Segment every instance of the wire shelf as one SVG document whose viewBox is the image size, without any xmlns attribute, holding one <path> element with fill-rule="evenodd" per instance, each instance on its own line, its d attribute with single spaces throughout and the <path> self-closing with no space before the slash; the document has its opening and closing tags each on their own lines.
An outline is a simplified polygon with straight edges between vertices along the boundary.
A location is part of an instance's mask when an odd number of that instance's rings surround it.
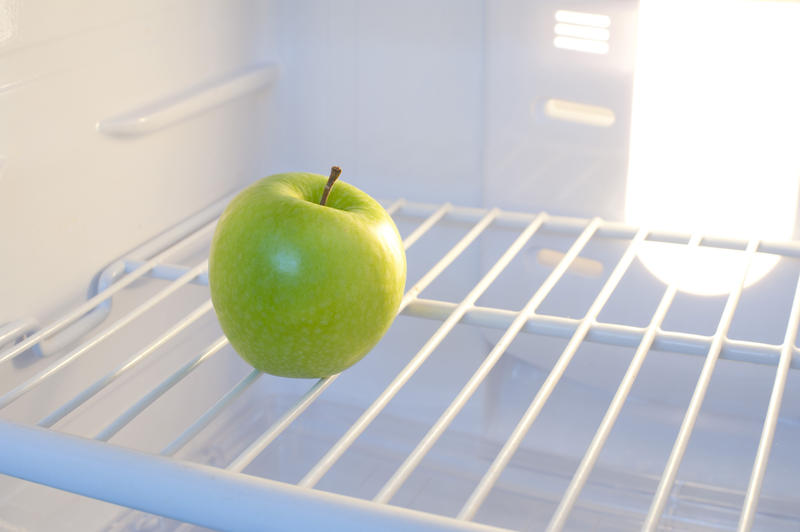
<svg viewBox="0 0 800 532">
<path fill-rule="evenodd" d="M 729 335 L 744 292 L 745 268 L 737 285 L 720 300 L 722 308 L 712 334 L 663 328 L 679 294 L 677 285 L 658 285 L 657 303 L 645 325 L 600 319 L 635 265 L 639 248 L 647 241 L 735 250 L 748 261 L 758 253 L 777 254 L 791 262 L 800 256 L 798 243 L 738 240 L 661 232 L 600 220 L 398 201 L 385 204 L 403 230 L 406 250 L 420 242 L 437 256 L 411 280 L 400 306 L 399 316 L 420 319 L 429 324 L 423 346 L 397 366 L 391 378 L 359 411 L 349 413 L 346 430 L 339 432 L 294 482 L 262 478 L 250 473 L 267 449 L 310 413 L 340 376 L 293 383 L 304 388 L 277 411 L 270 411 L 266 430 L 231 447 L 237 450 L 216 464 L 209 456 L 191 459 L 185 450 L 224 415 L 233 416 L 238 400 L 264 378 L 258 371 L 241 369 L 214 381 L 213 401 L 192 409 L 192 419 L 157 449 L 130 443 L 143 413 L 190 385 L 199 369 L 232 354 L 225 336 L 219 336 L 207 291 L 207 249 L 216 219 L 229 198 L 220 201 L 107 269 L 108 286 L 69 313 L 1 350 L 0 360 L 9 370 L 0 383 L 0 439 L 5 442 L 0 458 L 1 473 L 205 527 L 237 529 L 259 528 L 268 512 L 273 526 L 291 522 L 295 528 L 372 526 L 384 529 L 481 530 L 510 524 L 480 514 L 493 492 L 508 491 L 512 481 L 499 484 L 512 462 L 532 453 L 524 444 L 537 420 L 563 382 L 571 363 L 587 345 L 610 346 L 633 351 L 580 459 L 561 470 L 557 497 L 524 483 L 512 497 L 523 512 L 532 499 L 548 501 L 544 508 L 532 510 L 549 531 L 570 528 L 570 519 L 597 504 L 581 496 L 606 482 L 590 480 L 605 473 L 596 467 L 652 351 L 685 355 L 702 363 L 660 466 L 660 475 L 631 476 L 630 483 L 643 482 L 648 486 L 629 496 L 641 499 L 637 510 L 600 506 L 618 528 L 654 530 L 682 523 L 675 507 L 682 494 L 713 491 L 727 503 L 714 502 L 741 531 L 752 529 L 759 513 L 759 502 L 791 369 L 800 367 L 796 339 L 800 313 L 800 283 L 788 305 L 782 343 Z M 498 441 L 476 451 L 482 461 L 461 464 L 447 474 L 454 478 L 468 470 L 471 474 L 459 481 L 462 497 L 444 512 L 420 511 L 397 496 L 426 465 L 426 459 L 458 435 L 453 425 L 521 337 L 550 338 L 562 342 L 539 384 L 522 404 L 511 429 Z M 388 407 L 431 357 L 463 326 L 485 331 L 489 348 L 444 402 L 424 405 L 437 418 L 413 433 L 420 436 L 404 448 L 371 497 L 335 494 L 323 486 L 326 475 L 343 462 L 362 436 L 397 413 Z M 696 485 L 678 475 L 720 360 L 761 367 L 774 373 L 745 489 Z M 520 309 L 480 303 L 540 234 L 569 243 L 544 271 Z M 605 254 L 607 263 L 586 310 L 578 318 L 542 310 L 591 247 L 612 246 L 620 252 Z M 509 243 L 490 261 L 481 255 L 480 275 L 454 302 L 445 297 L 420 297 L 458 261 L 488 238 L 490 230 L 506 231 Z M 112 344 L 115 354 L 81 389 L 70 385 L 87 357 L 104 344 Z M 789 529 L 800 526 L 796 497 L 767 500 L 770 511 L 781 515 L 771 524 Z M 138 372 L 171 350 L 192 351 L 154 379 L 137 380 Z M 125 332 L 137 321 L 150 320 L 160 332 L 140 348 Z M 173 301 L 181 310 L 177 319 L 165 328 L 161 305 Z M 93 407 L 103 422 L 84 425 L 69 421 Z M 120 296 L 135 290 L 148 292 L 145 298 L 118 310 Z M 460 232 L 445 245 L 432 234 L 455 228 Z M 203 345 L 193 346 L 173 347 L 187 333 Z M 177 264 L 169 261 L 185 249 L 192 249 Z"/>
</svg>

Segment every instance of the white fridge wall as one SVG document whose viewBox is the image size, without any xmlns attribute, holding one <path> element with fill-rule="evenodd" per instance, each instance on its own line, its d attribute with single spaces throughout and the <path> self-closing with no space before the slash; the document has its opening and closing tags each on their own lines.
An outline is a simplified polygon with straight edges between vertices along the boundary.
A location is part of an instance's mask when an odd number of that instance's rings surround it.
<svg viewBox="0 0 800 532">
<path fill-rule="evenodd" d="M 283 76 L 274 93 L 280 110 L 274 155 L 269 171 L 303 169 L 325 172 L 333 163 L 342 166 L 344 177 L 378 197 L 406 197 L 417 200 L 475 204 L 480 203 L 483 145 L 483 1 L 468 1 L 354 2 L 301 1 L 279 3 L 273 16 L 278 22 L 278 54 Z"/>
<path fill-rule="evenodd" d="M 575 0 L 564 2 L 515 0 L 486 3 L 485 28 L 485 101 L 484 138 L 485 200 L 487 205 L 579 216 L 600 216 L 607 219 L 622 220 L 624 204 L 635 51 L 637 2 L 620 0 L 599 2 Z M 608 53 L 590 53 L 557 47 L 554 43 L 557 10 L 572 10 L 608 16 Z M 587 105 L 609 116 L 606 122 L 591 124 L 591 116 L 569 116 L 548 109 L 555 103 Z"/>
<path fill-rule="evenodd" d="M 98 122 L 238 71 L 258 61 L 260 50 L 252 42 L 256 27 L 247 2 L 61 2 L 27 3 L 3 2 L 13 15 L 8 36 L 0 44 L 0 152 L 5 162 L 0 183 L 0 258 L 0 323 L 30 316 L 46 320 L 85 297 L 91 277 L 115 258 L 231 190 L 247 183 L 264 166 L 267 112 L 252 112 L 267 105 L 265 93 L 242 99 L 150 135 L 118 139 L 97 132 Z"/>
<path fill-rule="evenodd" d="M 357 1 L 117 2 L 26 3 L 7 0 L 0 49 L 0 173 L 0 222 L 5 229 L 0 249 L 0 285 L 0 324 L 30 316 L 45 320 L 86 296 L 90 279 L 113 259 L 228 192 L 271 173 L 300 170 L 324 173 L 333 163 L 344 167 L 344 178 L 377 197 L 504 207 L 620 219 L 624 198 L 635 3 L 607 2 L 603 11 L 612 16 L 614 52 L 604 57 L 552 47 L 552 18 L 557 8 L 586 9 L 585 3 L 452 1 L 428 2 Z M 272 62 L 279 68 L 277 81 L 162 128 L 135 135 L 116 135 L 97 126 L 163 102 L 191 103 L 192 91 L 234 79 L 245 70 Z M 552 98 L 606 106 L 615 112 L 614 126 L 601 128 L 545 117 L 543 107 Z"/>
<path fill-rule="evenodd" d="M 4 37 L 0 44 L 0 158 L 0 224 L 4 228 L 0 248 L 0 324 L 29 316 L 46 320 L 85 297 L 90 279 L 108 263 L 146 239 L 230 191 L 269 173 L 295 170 L 325 172 L 333 163 L 344 167 L 344 178 L 377 196 L 479 205 L 482 187 L 483 2 L 282 2 L 50 2 L 37 5 L 13 1 L 4 2 Z M 186 93 L 265 62 L 276 62 L 280 70 L 278 83 L 149 134 L 121 137 L 98 132 L 98 123 Z"/>
</svg>

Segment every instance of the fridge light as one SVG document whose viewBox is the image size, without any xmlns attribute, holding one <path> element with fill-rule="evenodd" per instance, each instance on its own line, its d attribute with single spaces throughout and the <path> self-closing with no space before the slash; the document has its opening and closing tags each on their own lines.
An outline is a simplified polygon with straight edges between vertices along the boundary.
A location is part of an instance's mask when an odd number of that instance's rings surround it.
<svg viewBox="0 0 800 532">
<path fill-rule="evenodd" d="M 591 39 L 599 41 L 608 41 L 610 34 L 609 30 L 605 28 L 599 28 L 577 25 L 561 23 L 557 23 L 554 28 L 555 34 L 561 36 L 572 37 L 584 39 Z"/>
<path fill-rule="evenodd" d="M 599 28 L 609 28 L 611 21 L 610 17 L 606 15 L 590 13 L 565 10 L 558 10 L 555 14 L 556 21 L 561 23 L 574 24 Z"/>
<path fill-rule="evenodd" d="M 596 54 L 606 54 L 609 50 L 609 46 L 607 42 L 576 38 L 570 37 L 556 36 L 553 41 L 555 47 L 557 48 Z"/>
<path fill-rule="evenodd" d="M 610 36 L 609 28 L 611 21 L 609 16 L 597 14 L 563 10 L 559 10 L 555 12 L 556 23 L 554 27 L 555 36 L 553 42 L 555 47 L 570 50 L 598 54 L 606 54 L 609 50 L 608 40 Z"/>
<path fill-rule="evenodd" d="M 628 222 L 649 227 L 722 236 L 768 239 L 791 239 L 795 222 L 800 171 L 800 69 L 795 68 L 800 44 L 800 4 L 793 2 L 771 2 L 747 0 L 642 0 L 640 4 L 637 55 L 634 85 L 625 215 Z M 648 243 L 638 255 L 647 268 L 664 282 L 676 282 L 680 290 L 707 295 L 727 293 L 742 275 L 741 267 L 730 267 L 735 251 Z M 756 255 L 744 284 L 751 285 L 767 274 L 779 261 L 775 255 Z"/>
<path fill-rule="evenodd" d="M 546 101 L 544 105 L 544 114 L 550 118 L 599 127 L 609 127 L 613 125 L 616 119 L 614 112 L 610 108 L 602 106 L 588 104 L 560 99 L 555 99 L 551 98 Z"/>
</svg>

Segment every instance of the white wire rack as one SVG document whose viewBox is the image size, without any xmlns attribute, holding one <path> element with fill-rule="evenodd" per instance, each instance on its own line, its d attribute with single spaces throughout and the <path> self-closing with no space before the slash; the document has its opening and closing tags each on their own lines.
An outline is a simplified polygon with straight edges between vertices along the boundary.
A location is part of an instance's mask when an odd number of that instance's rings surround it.
<svg viewBox="0 0 800 532">
<path fill-rule="evenodd" d="M 100 343 L 107 342 L 166 299 L 180 297 L 182 286 L 207 284 L 207 260 L 187 265 L 168 264 L 164 259 L 182 247 L 209 240 L 218 215 L 229 198 L 225 198 L 111 266 L 101 292 L 47 326 L 13 341 L 23 327 L 9 328 L 0 340 L 0 363 L 9 364 L 39 345 L 40 354 L 54 354 L 49 363 L 0 390 L 0 473 L 209 528 L 243 530 L 272 528 L 486 530 L 493 528 L 476 517 L 561 381 L 576 352 L 589 342 L 636 350 L 582 458 L 549 517 L 548 531 L 564 529 L 608 440 L 649 352 L 657 350 L 705 358 L 661 476 L 655 479 L 648 511 L 635 520 L 644 530 L 658 530 L 678 481 L 678 474 L 719 359 L 776 367 L 760 439 L 738 513 L 738 530 L 752 529 L 790 370 L 798 367 L 796 337 L 800 314 L 800 282 L 796 285 L 781 345 L 727 337 L 742 295 L 746 269 L 728 296 L 713 335 L 663 330 L 662 326 L 679 290 L 675 285 L 666 285 L 647 326 L 602 322 L 599 317 L 638 255 L 637 251 L 646 240 L 736 250 L 748 259 L 758 252 L 800 258 L 800 245 L 790 242 L 747 241 L 658 232 L 607 221 L 398 201 L 386 205 L 391 214 L 417 223 L 403 239 L 407 249 L 441 224 L 462 225 L 469 230 L 408 288 L 399 313 L 441 323 L 403 367 L 295 485 L 242 473 L 326 392 L 338 376 L 317 380 L 288 407 L 271 419 L 267 429 L 246 444 L 231 461 L 213 466 L 174 457 L 263 376 L 257 371 L 249 371 L 158 452 L 146 452 L 108 442 L 227 345 L 225 336 L 218 337 L 164 378 L 141 393 L 94 434 L 71 434 L 55 426 L 99 394 L 108 402 L 119 400 L 106 389 L 179 335 L 210 315 L 213 307 L 207 298 L 142 348 L 128 354 L 119 364 L 37 420 L 15 421 L 2 413 L 34 390 L 43 389 Z M 447 516 L 392 505 L 392 500 L 446 432 L 520 333 L 560 338 L 567 342 L 507 438 L 498 447 L 457 511 Z M 501 330 L 502 334 L 450 402 L 430 406 L 439 416 L 369 501 L 314 488 L 370 426 L 458 325 Z M 519 311 L 476 304 L 538 232 L 545 231 L 573 241 Z M 584 316 L 577 319 L 538 311 L 591 241 L 622 241 L 625 247 Z M 436 279 L 493 225 L 519 233 L 458 303 L 419 297 Z M 109 314 L 111 298 L 143 279 L 167 281 L 164 286 L 98 332 L 90 331 Z"/>
</svg>

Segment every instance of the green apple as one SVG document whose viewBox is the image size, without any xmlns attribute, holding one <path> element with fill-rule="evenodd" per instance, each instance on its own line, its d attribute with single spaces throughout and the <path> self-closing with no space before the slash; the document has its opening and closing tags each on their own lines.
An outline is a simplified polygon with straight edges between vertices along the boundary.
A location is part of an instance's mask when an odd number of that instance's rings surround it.
<svg viewBox="0 0 800 532">
<path fill-rule="evenodd" d="M 233 199 L 220 217 L 211 245 L 209 261 L 209 281 L 213 304 L 221 326 L 237 353 L 255 368 L 274 375 L 305 378 L 329 376 L 340 372 L 363 358 L 387 331 L 395 316 L 403 294 L 406 275 L 406 260 L 401 238 L 391 218 L 378 202 L 352 185 L 342 182 L 332 186 L 340 170 L 335 167 L 330 179 L 312 173 L 286 173 L 267 177 L 246 188 Z"/>
</svg>

